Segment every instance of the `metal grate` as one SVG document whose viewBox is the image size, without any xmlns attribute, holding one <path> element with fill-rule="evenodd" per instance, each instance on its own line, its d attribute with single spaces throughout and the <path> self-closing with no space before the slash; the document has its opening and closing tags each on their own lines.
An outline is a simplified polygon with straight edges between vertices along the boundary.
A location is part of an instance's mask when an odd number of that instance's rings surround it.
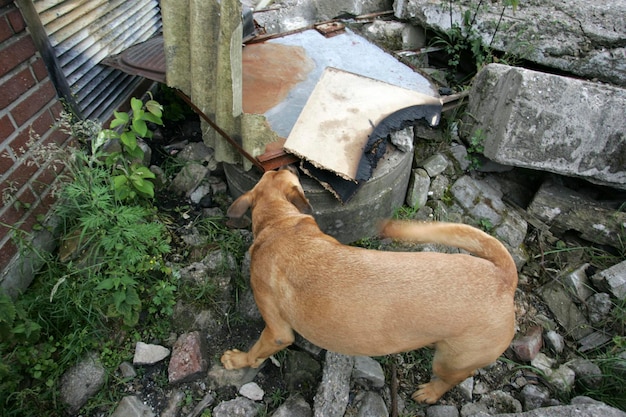
<svg viewBox="0 0 626 417">
<path fill-rule="evenodd" d="M 45 61 L 60 94 L 83 117 L 103 120 L 108 118 L 114 109 L 124 102 L 144 79 L 129 75 L 101 64 L 102 59 L 120 52 L 134 44 L 145 41 L 159 32 L 161 28 L 161 19 L 158 0 L 20 0 L 18 4 L 22 10 L 34 36 L 38 33 L 38 44 Z M 39 25 L 42 30 L 32 30 L 32 25 Z"/>
</svg>

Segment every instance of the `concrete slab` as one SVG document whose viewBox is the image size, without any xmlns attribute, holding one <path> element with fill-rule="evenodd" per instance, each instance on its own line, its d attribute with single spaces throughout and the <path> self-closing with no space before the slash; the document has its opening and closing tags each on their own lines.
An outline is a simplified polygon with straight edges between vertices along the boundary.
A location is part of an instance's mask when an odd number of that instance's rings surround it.
<svg viewBox="0 0 626 417">
<path fill-rule="evenodd" d="M 485 156 L 499 163 L 515 166 L 547 171 L 569 176 L 582 178 L 594 183 L 626 190 L 626 141 L 624 137 L 626 130 L 626 89 L 499 64 L 489 64 L 474 79 L 469 99 L 463 134 L 468 138 L 473 135 L 482 136 Z"/>
</svg>

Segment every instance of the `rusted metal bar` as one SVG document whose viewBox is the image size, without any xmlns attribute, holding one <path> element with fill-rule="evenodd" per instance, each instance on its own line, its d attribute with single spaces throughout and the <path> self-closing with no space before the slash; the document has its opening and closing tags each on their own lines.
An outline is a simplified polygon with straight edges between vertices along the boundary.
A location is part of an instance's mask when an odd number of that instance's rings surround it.
<svg viewBox="0 0 626 417">
<path fill-rule="evenodd" d="M 189 97 L 180 90 L 176 90 L 177 94 L 205 121 L 221 136 L 239 152 L 244 157 L 250 161 L 255 167 L 259 169 L 262 173 L 266 171 L 265 167 L 255 157 L 251 155 L 234 139 L 224 131 L 200 109 L 193 103 Z"/>
</svg>

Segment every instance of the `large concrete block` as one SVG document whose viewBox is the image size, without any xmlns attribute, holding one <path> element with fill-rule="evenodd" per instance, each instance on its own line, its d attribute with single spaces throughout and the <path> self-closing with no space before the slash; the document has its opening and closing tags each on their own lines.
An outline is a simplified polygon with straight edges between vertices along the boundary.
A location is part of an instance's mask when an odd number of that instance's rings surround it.
<svg viewBox="0 0 626 417">
<path fill-rule="evenodd" d="M 514 67 L 497 64 L 489 64 L 476 77 L 470 94 L 463 134 L 467 137 L 478 135 L 484 139 L 484 153 L 488 158 L 504 164 L 552 172 L 568 176 L 579 177 L 595 183 L 626 190 L 626 141 L 624 137 L 626 129 L 626 89 Z"/>
</svg>

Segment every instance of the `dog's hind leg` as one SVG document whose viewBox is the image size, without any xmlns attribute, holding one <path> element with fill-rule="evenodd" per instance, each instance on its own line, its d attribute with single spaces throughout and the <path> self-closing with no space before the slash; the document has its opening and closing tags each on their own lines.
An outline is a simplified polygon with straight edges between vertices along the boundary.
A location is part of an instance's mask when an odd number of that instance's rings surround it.
<svg viewBox="0 0 626 417">
<path fill-rule="evenodd" d="M 286 323 L 281 326 L 272 325 L 272 327 L 266 325 L 258 340 L 248 352 L 242 352 L 236 349 L 226 351 L 221 357 L 221 361 L 226 369 L 237 369 L 245 367 L 250 367 L 257 368 L 270 356 L 292 344 L 294 340 L 294 335 L 290 326 Z"/>
<path fill-rule="evenodd" d="M 418 390 L 413 393 L 412 397 L 415 401 L 423 403 L 432 404 L 436 403 L 445 393 L 468 377 L 474 374 L 477 369 L 486 365 L 494 361 L 497 356 L 497 354 L 494 359 L 492 352 L 482 351 L 472 351 L 466 348 L 464 351 L 460 352 L 450 347 L 446 342 L 436 344 L 437 345 L 432 367 L 433 371 L 433 376 L 430 382 L 420 385 Z"/>
</svg>

